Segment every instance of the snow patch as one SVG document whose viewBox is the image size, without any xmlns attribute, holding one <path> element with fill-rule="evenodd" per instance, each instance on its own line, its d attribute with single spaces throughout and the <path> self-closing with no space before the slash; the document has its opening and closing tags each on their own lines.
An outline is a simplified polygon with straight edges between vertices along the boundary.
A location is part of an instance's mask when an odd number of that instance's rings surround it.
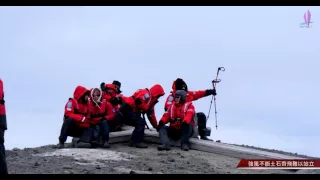
<svg viewBox="0 0 320 180">
<path fill-rule="evenodd" d="M 50 152 L 40 154 L 36 154 L 33 156 L 39 156 L 43 157 L 48 156 L 67 156 L 72 157 L 79 161 L 81 161 L 76 164 L 83 165 L 99 165 L 103 166 L 104 165 L 103 161 L 131 161 L 129 160 L 137 157 L 126 153 L 118 152 L 110 150 L 92 149 L 77 148 L 73 148 L 71 149 L 61 149 Z"/>
</svg>

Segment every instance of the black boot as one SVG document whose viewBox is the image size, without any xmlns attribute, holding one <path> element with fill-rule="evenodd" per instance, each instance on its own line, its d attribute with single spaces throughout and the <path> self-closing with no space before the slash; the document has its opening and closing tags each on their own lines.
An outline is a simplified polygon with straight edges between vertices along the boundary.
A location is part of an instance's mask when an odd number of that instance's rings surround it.
<svg viewBox="0 0 320 180">
<path fill-rule="evenodd" d="M 184 151 L 189 151 L 189 148 L 187 144 L 182 144 L 181 149 Z"/>
<path fill-rule="evenodd" d="M 63 141 L 59 141 L 58 148 L 58 149 L 62 149 L 65 148 L 64 143 Z"/>
<path fill-rule="evenodd" d="M 143 148 L 147 148 L 149 147 L 145 144 L 141 142 L 142 143 L 135 143 L 131 140 L 130 139 L 129 145 L 130 147 Z"/>
<path fill-rule="evenodd" d="M 156 148 L 160 151 L 165 151 L 163 150 L 169 151 L 171 149 L 169 145 L 165 144 L 161 145 L 160 145 Z"/>
<path fill-rule="evenodd" d="M 102 148 L 110 148 L 110 146 L 108 142 L 106 141 L 105 141 L 102 146 Z"/>
<path fill-rule="evenodd" d="M 203 140 L 212 141 L 214 140 L 210 139 L 206 136 L 201 136 L 202 141 Z"/>
<path fill-rule="evenodd" d="M 97 141 L 92 141 L 91 143 L 91 147 L 94 148 L 100 147 L 99 146 L 99 142 Z"/>
<path fill-rule="evenodd" d="M 91 148 L 91 144 L 89 143 L 83 142 L 82 141 L 78 142 L 75 146 L 77 148 Z"/>
</svg>

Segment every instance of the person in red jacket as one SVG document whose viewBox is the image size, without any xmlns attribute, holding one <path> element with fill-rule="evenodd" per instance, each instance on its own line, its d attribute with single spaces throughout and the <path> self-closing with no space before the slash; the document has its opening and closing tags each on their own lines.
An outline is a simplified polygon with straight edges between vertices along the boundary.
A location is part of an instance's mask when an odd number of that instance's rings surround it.
<svg viewBox="0 0 320 180">
<path fill-rule="evenodd" d="M 195 107 L 193 106 L 191 101 L 186 101 L 187 97 L 187 92 L 183 90 L 176 90 L 174 97 L 174 103 L 169 106 L 167 110 L 163 115 L 159 122 L 157 130 L 159 133 L 161 144 L 158 148 L 158 150 L 170 150 L 170 144 L 169 137 L 174 140 L 178 140 L 181 139 L 181 149 L 185 151 L 189 151 L 189 139 L 192 134 L 192 130 L 195 125 L 193 119 L 195 115 Z M 170 122 L 170 127 L 164 125 Z"/>
<path fill-rule="evenodd" d="M 216 91 L 215 89 L 211 89 L 194 91 L 190 91 L 189 92 L 188 87 L 184 80 L 180 78 L 178 78 L 173 82 L 172 86 L 172 90 L 171 93 L 167 98 L 165 104 L 165 108 L 164 106 L 165 112 L 172 104 L 174 99 L 174 95 L 177 89 L 178 90 L 185 90 L 187 93 L 186 102 L 189 102 L 197 100 L 210 95 L 216 95 Z M 200 113 L 196 113 L 196 114 L 198 121 L 198 128 L 199 134 L 201 139 L 206 140 L 213 141 L 206 136 L 209 135 L 211 131 L 211 129 L 206 127 L 207 120 L 205 114 L 202 112 L 198 112 Z"/>
<path fill-rule="evenodd" d="M 115 124 L 115 123 L 112 122 L 115 121 L 115 114 L 116 116 L 114 109 L 111 104 L 106 99 L 102 98 L 102 92 L 103 91 L 98 88 L 94 88 L 90 90 L 90 96 L 91 100 L 89 104 L 89 116 L 93 125 L 94 131 L 93 136 L 93 140 L 99 142 L 99 146 L 104 148 L 108 148 L 110 147 L 108 142 L 109 140 L 109 132 L 114 128 Z M 99 140 L 99 135 L 102 134 L 102 138 L 100 142 Z"/>
<path fill-rule="evenodd" d="M 118 91 L 116 86 L 113 84 L 105 84 L 103 81 L 100 85 L 101 89 L 103 92 L 103 98 L 105 99 L 112 104 L 115 110 L 118 110 L 120 107 L 121 102 L 122 104 L 122 99 L 121 97 L 121 101 L 120 103 L 120 98 L 118 98 L 118 96 L 117 91 Z"/>
<path fill-rule="evenodd" d="M 64 119 L 59 138 L 59 148 L 64 148 L 64 144 L 68 136 L 75 137 L 80 137 L 79 143 L 78 141 L 77 146 L 78 147 L 88 148 L 92 146 L 91 145 L 92 131 L 90 118 L 88 118 L 88 114 L 89 98 L 90 94 L 89 90 L 82 86 L 77 86 L 74 92 L 73 97 L 69 99 L 65 106 Z"/>
<path fill-rule="evenodd" d="M 121 106 L 125 100 L 127 98 L 121 94 L 123 92 L 119 89 L 121 88 L 121 84 L 119 81 L 115 80 L 111 83 L 113 84 L 105 84 L 103 81 L 100 85 L 100 87 L 104 93 L 103 97 L 109 102 L 111 103 L 116 111 L 118 111 Z"/>
<path fill-rule="evenodd" d="M 155 114 L 154 107 L 157 102 L 158 104 L 158 99 L 165 94 L 165 93 L 161 85 L 157 84 L 149 89 L 148 88 L 142 89 L 137 90 L 132 96 L 127 98 L 119 110 L 116 117 L 120 119 L 120 123 L 128 125 L 135 126 L 135 128 L 132 134 L 131 139 L 129 145 L 139 148 L 147 148 L 148 146 L 142 142 L 144 137 L 144 132 L 146 123 L 144 118 L 141 117 L 142 114 L 146 114 L 150 122 L 154 128 L 157 128 L 157 120 Z"/>
<path fill-rule="evenodd" d="M 110 102 L 114 105 L 116 110 L 118 110 L 121 106 L 127 97 L 123 95 L 121 89 L 120 91 L 121 85 L 121 83 L 119 81 L 115 80 L 111 83 L 116 87 L 117 92 L 116 90 L 116 96 L 111 99 Z"/>
<path fill-rule="evenodd" d="M 0 78 L 0 174 L 8 174 L 6 159 L 4 141 L 4 134 L 7 129 L 6 112 L 5 104 L 4 95 L 3 81 Z"/>
</svg>

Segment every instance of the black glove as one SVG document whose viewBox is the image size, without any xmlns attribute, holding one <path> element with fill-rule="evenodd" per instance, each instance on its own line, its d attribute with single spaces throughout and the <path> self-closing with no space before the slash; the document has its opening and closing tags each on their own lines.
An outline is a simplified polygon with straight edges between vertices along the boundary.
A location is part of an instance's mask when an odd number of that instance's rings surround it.
<svg viewBox="0 0 320 180">
<path fill-rule="evenodd" d="M 159 121 L 157 128 L 156 129 L 158 133 L 159 131 L 165 124 L 164 125 L 163 121 Z"/>
<path fill-rule="evenodd" d="M 111 104 L 113 105 L 117 105 L 122 103 L 122 98 L 120 97 L 113 97 L 110 101 Z"/>
<path fill-rule="evenodd" d="M 185 122 L 182 122 L 181 125 L 181 127 L 186 127 L 190 125 Z"/>
<path fill-rule="evenodd" d="M 135 100 L 135 104 L 138 106 L 142 104 L 142 102 L 140 98 L 136 98 Z"/>
<path fill-rule="evenodd" d="M 2 100 L 0 100 L 0 104 L 4 105 L 5 104 L 4 95 L 3 93 L 2 98 Z"/>
<path fill-rule="evenodd" d="M 207 89 L 206 92 L 207 97 L 209 95 L 215 95 L 213 96 L 217 95 L 217 94 L 215 89 Z"/>
</svg>

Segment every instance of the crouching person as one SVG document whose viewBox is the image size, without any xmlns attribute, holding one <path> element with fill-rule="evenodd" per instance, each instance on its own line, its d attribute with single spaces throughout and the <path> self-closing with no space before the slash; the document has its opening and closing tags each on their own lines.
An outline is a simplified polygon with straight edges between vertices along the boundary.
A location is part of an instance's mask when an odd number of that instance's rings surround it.
<svg viewBox="0 0 320 180">
<path fill-rule="evenodd" d="M 127 98 L 120 108 L 117 114 L 117 119 L 120 119 L 120 123 L 136 127 L 135 128 L 130 139 L 129 145 L 138 148 L 147 148 L 148 146 L 142 142 L 144 137 L 144 132 L 146 123 L 144 118 L 142 118 L 142 113 L 146 113 L 150 122 L 154 128 L 157 128 L 157 121 L 155 117 L 154 108 L 155 104 L 157 103 L 159 98 L 165 94 L 165 93 L 161 85 L 157 84 L 149 89 L 147 88 L 136 91 L 132 96 Z"/>
<path fill-rule="evenodd" d="M 90 90 L 91 101 L 89 107 L 89 117 L 91 118 L 92 122 L 92 126 L 94 130 L 93 133 L 92 138 L 92 142 L 94 142 L 94 146 L 99 146 L 103 148 L 108 148 L 110 147 L 108 142 L 109 140 L 109 132 L 113 130 L 117 124 L 116 122 L 115 124 L 115 112 L 111 104 L 106 99 L 102 98 L 103 94 L 102 90 L 98 89 L 99 88 L 95 88 Z M 101 139 L 100 137 L 101 134 Z"/>
<path fill-rule="evenodd" d="M 68 136 L 75 137 L 80 137 L 76 147 L 83 148 L 90 148 L 91 146 L 92 128 L 90 128 L 91 122 L 87 117 L 88 113 L 89 92 L 85 87 L 81 86 L 77 86 L 74 92 L 73 98 L 69 98 L 69 99 L 65 107 L 64 120 L 61 130 L 59 138 L 59 143 L 58 148 L 64 148 L 64 144 Z"/>
<path fill-rule="evenodd" d="M 180 138 L 181 144 L 181 149 L 185 151 L 189 151 L 189 140 L 192 135 L 192 130 L 194 126 L 194 121 L 193 121 L 195 113 L 195 109 L 191 102 L 186 102 L 187 95 L 186 91 L 182 90 L 176 90 L 174 97 L 174 102 L 163 115 L 159 122 L 157 130 L 159 134 L 161 144 L 158 148 L 158 150 L 170 150 L 170 139 L 175 140 L 179 140 Z M 170 122 L 170 127 L 164 125 Z"/>
</svg>

